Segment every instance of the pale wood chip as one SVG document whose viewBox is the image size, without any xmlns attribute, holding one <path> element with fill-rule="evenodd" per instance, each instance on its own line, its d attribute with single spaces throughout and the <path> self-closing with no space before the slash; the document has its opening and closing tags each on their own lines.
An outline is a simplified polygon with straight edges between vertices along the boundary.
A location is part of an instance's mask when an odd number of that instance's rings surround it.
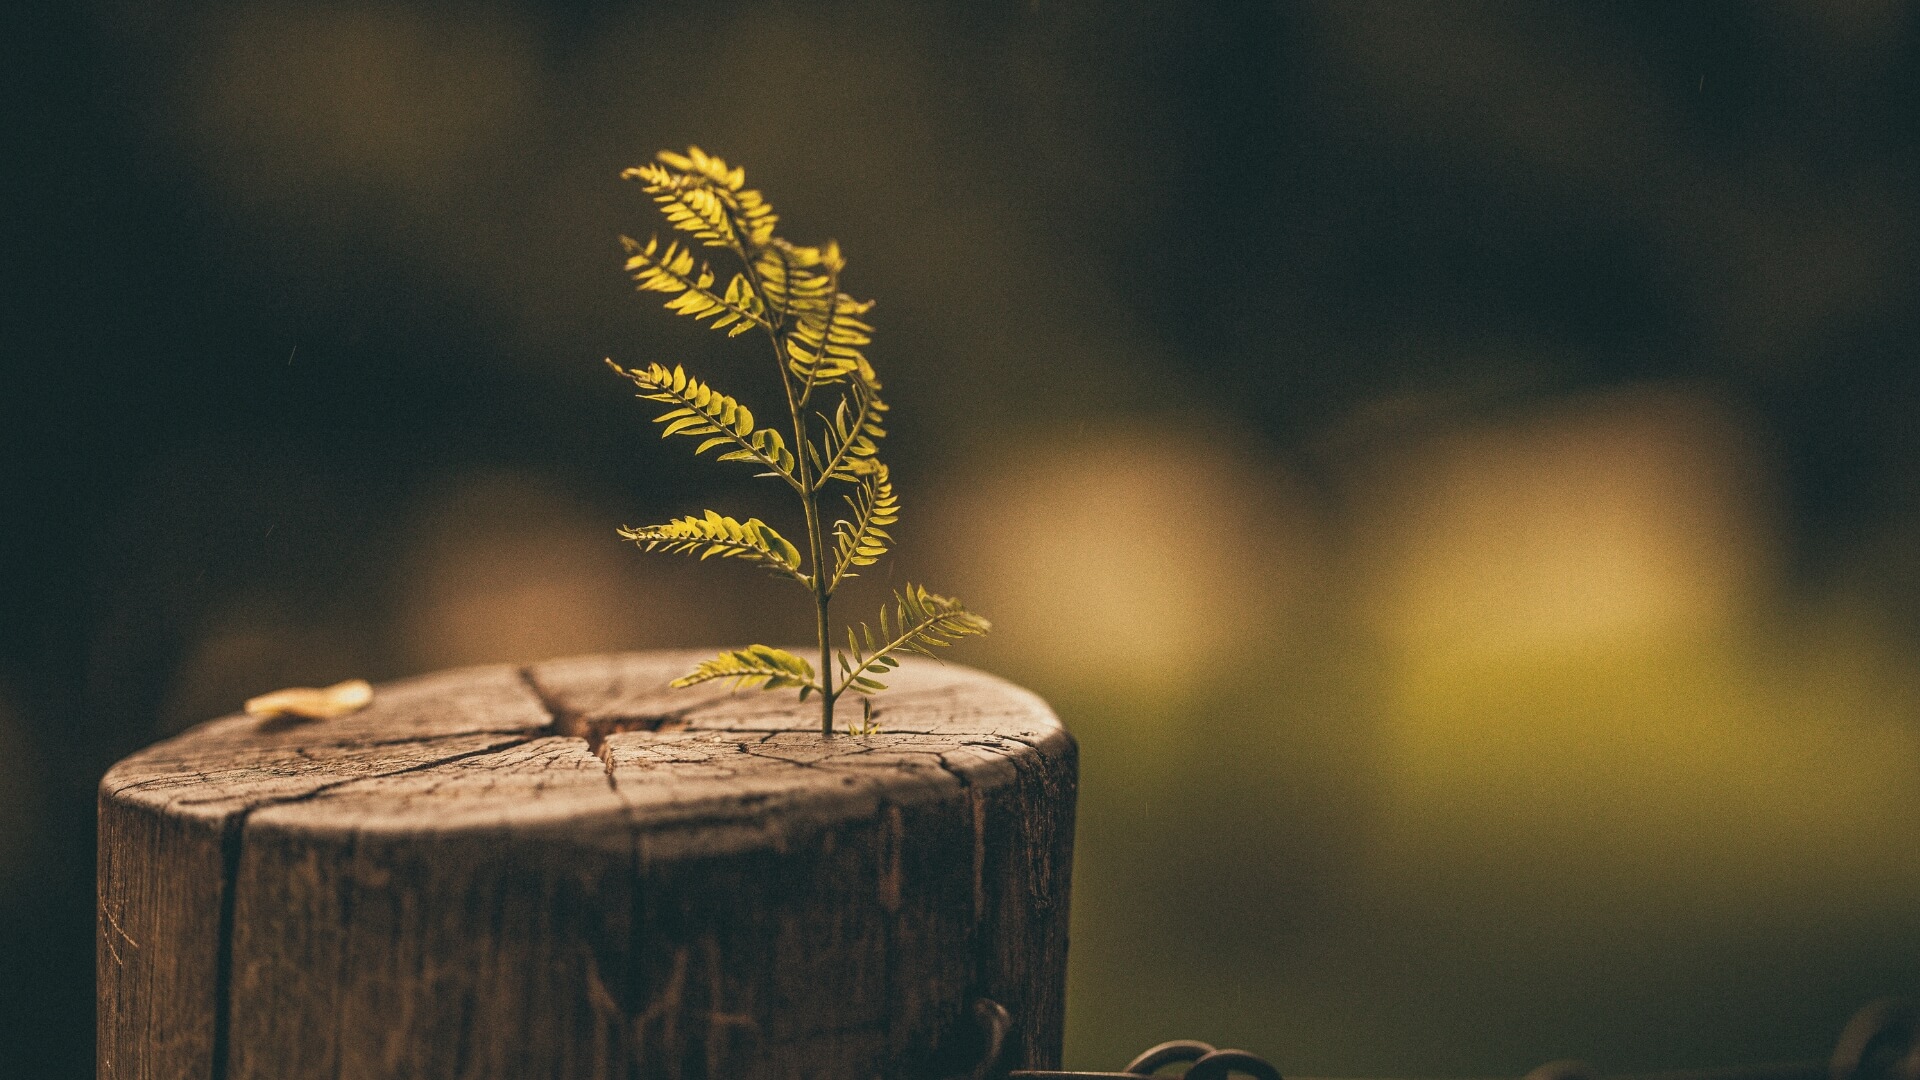
<svg viewBox="0 0 1920 1080">
<path fill-rule="evenodd" d="M 260 717 L 291 715 L 313 720 L 325 720 L 347 715 L 366 707 L 372 700 L 373 692 L 371 684 L 363 679 L 351 679 L 323 688 L 297 687 L 282 689 L 246 700 L 244 709 L 247 714 Z"/>
</svg>

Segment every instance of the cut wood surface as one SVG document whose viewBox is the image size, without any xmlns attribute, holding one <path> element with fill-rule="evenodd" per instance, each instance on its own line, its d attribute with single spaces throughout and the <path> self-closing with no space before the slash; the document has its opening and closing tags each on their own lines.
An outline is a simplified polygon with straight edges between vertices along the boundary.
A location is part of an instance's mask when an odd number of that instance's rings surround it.
<svg viewBox="0 0 1920 1080">
<path fill-rule="evenodd" d="M 655 652 L 459 670 L 383 685 L 365 711 L 321 722 L 227 716 L 126 758 L 103 779 L 100 793 L 99 1074 L 106 1079 L 400 1077 L 912 1080 L 956 1073 L 974 1049 L 966 1011 L 973 997 L 990 996 L 1013 1011 L 1017 1060 L 1033 1068 L 1058 1065 L 1076 757 L 1073 742 L 1040 698 L 966 667 L 909 661 L 875 704 L 879 735 L 821 737 L 816 710 L 782 694 L 665 686 L 705 653 Z"/>
</svg>

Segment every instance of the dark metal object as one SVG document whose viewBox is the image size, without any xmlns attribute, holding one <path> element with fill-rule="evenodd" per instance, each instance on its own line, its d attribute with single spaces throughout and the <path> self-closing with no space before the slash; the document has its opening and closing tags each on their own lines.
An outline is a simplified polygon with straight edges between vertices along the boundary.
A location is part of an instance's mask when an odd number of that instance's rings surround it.
<svg viewBox="0 0 1920 1080">
<path fill-rule="evenodd" d="M 1898 999 L 1880 999 L 1866 1005 L 1851 1018 L 1837 1042 L 1830 1068 L 1831 1080 L 1920 1080 L 1920 1003 Z"/>
<path fill-rule="evenodd" d="M 1005 1007 L 985 998 L 975 1001 L 974 1016 L 982 1031 L 984 1046 L 981 1060 L 972 1071 L 952 1080 L 1100 1080 L 1106 1078 L 1133 1080 L 1152 1075 L 1167 1064 L 1190 1063 L 1183 1076 L 1189 1080 L 1228 1080 L 1235 1076 L 1246 1076 L 1258 1080 L 1283 1080 L 1275 1066 L 1248 1052 L 1232 1049 L 1218 1049 L 1206 1043 L 1182 1040 L 1158 1044 L 1137 1057 L 1121 1072 L 1079 1072 L 1017 1069 L 1008 1070 L 1004 1062 L 1011 1019 Z"/>
<path fill-rule="evenodd" d="M 1522 1080 L 1920 1080 L 1920 1002 L 1881 998 L 1856 1011 L 1841 1033 L 1830 1061 L 1776 1064 L 1607 1077 L 1589 1063 L 1569 1060 L 1550 1061 L 1529 1072 Z M 1165 1042 L 1142 1053 L 1119 1072 L 1009 1069 L 1004 1062 L 1011 1019 L 1004 1006 L 982 998 L 973 1007 L 985 1044 L 981 1061 L 970 1072 L 951 1080 L 1138 1080 L 1171 1065 L 1188 1063 L 1183 1080 L 1284 1079 L 1276 1067 L 1252 1053 L 1188 1040 Z"/>
</svg>

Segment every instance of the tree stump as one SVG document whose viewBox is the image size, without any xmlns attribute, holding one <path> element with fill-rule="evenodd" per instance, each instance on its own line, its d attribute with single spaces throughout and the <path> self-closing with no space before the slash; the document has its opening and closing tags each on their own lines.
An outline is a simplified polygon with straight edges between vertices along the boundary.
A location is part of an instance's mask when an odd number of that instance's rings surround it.
<svg viewBox="0 0 1920 1080">
<path fill-rule="evenodd" d="M 120 762 L 102 781 L 99 808 L 98 1066 L 101 1078 L 264 1080 L 401 1077 L 908 1080 L 959 1073 L 979 1047 L 967 1013 L 974 997 L 991 997 L 1012 1011 L 1015 1064 L 1057 1068 L 1061 1037 L 1076 751 L 1072 740 L 1040 698 L 969 668 L 908 661 L 876 705 L 877 736 L 819 735 L 817 704 L 779 694 L 665 687 L 705 653 L 655 652 L 459 670 L 388 684 L 361 713 L 317 723 L 233 716 L 209 722 Z"/>
</svg>

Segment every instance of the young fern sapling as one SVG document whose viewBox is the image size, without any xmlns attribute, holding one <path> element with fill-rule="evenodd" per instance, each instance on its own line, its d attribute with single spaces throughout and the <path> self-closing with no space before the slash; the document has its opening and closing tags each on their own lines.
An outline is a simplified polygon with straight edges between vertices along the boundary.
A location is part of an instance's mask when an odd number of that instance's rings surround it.
<svg viewBox="0 0 1920 1080">
<path fill-rule="evenodd" d="M 864 352 L 874 328 L 863 319 L 873 305 L 840 291 L 845 260 L 835 242 L 809 248 L 775 236 L 777 217 L 758 191 L 745 188 L 743 170 L 691 146 L 685 155 L 662 151 L 654 162 L 624 171 L 623 178 L 639 181 L 673 228 L 692 239 L 636 241 L 623 235 L 627 269 L 639 290 L 667 294 L 666 308 L 735 337 L 761 331 L 770 344 L 788 412 L 790 437 L 774 427 L 761 427 L 750 409 L 675 366 L 610 367 L 635 384 L 640 398 L 668 406 L 657 418 L 663 437 L 699 437 L 696 455 L 719 448 L 718 460 L 758 465 L 758 476 L 784 483 L 801 501 L 806 554 L 761 519 L 738 520 L 711 510 L 658 525 L 620 528 L 621 535 L 646 549 L 744 560 L 808 589 L 815 606 L 819 667 L 787 651 L 760 644 L 722 652 L 671 683 L 677 688 L 715 680 L 820 696 L 822 735 L 833 735 L 834 702 L 849 690 L 862 696 L 864 733 L 874 730 L 870 698 L 905 652 L 922 653 L 987 631 L 990 624 L 955 600 L 909 583 L 882 607 L 876 624 L 847 625 L 847 648 L 835 650 L 828 610 L 837 588 L 888 553 L 900 508 L 879 452 L 885 412 L 879 379 Z M 713 266 L 695 255 L 695 246 L 722 250 L 740 265 L 722 288 Z M 836 495 L 847 510 L 828 525 Z"/>
</svg>

